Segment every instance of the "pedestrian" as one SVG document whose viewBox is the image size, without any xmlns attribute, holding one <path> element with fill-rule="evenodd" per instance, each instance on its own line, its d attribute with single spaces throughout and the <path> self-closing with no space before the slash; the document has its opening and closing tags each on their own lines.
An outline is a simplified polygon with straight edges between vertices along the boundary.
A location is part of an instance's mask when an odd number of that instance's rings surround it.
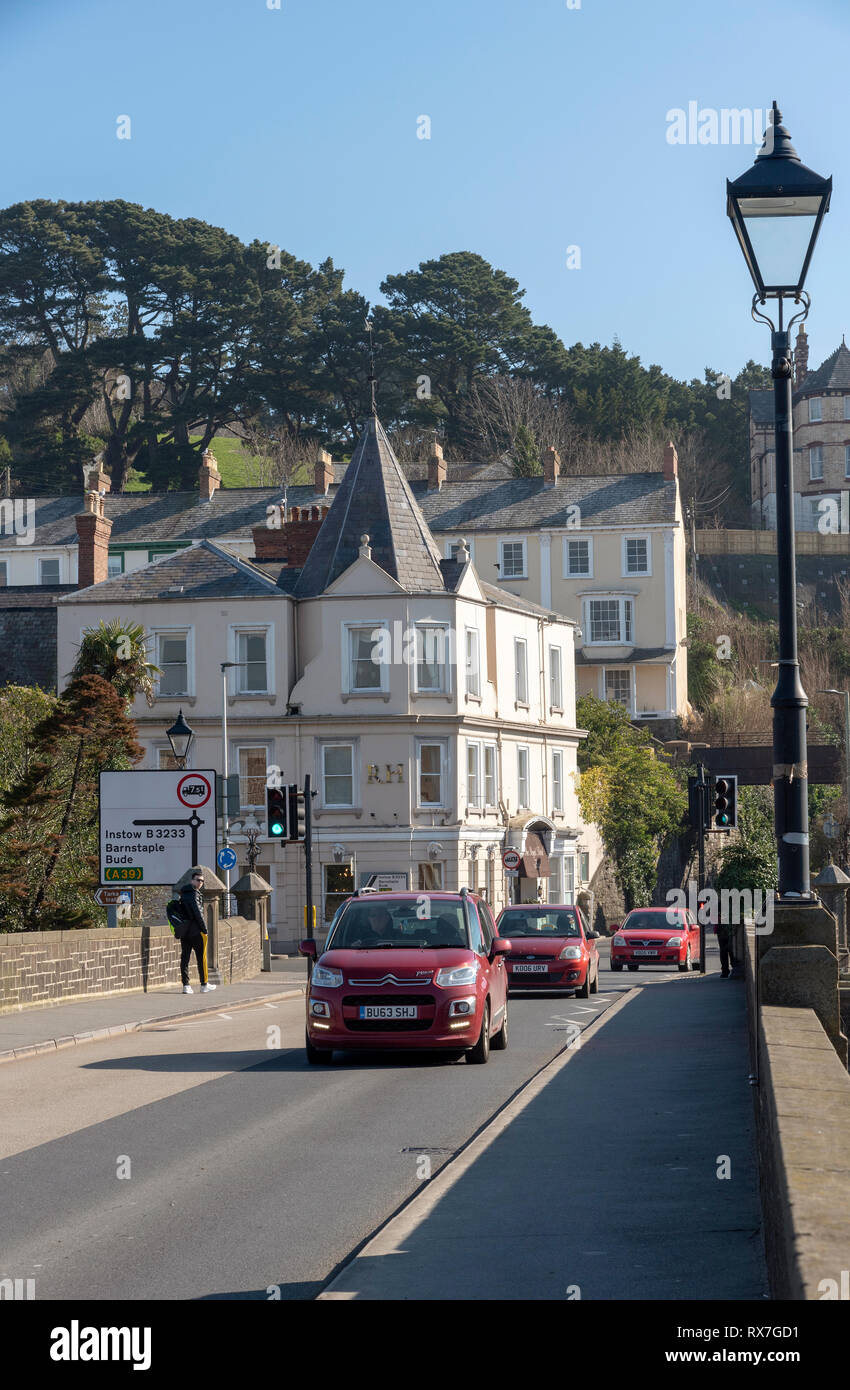
<svg viewBox="0 0 850 1390">
<path fill-rule="evenodd" d="M 203 911 L 203 900 L 201 892 L 204 882 L 203 871 L 199 868 L 193 868 L 191 882 L 185 885 L 180 892 L 180 899 L 188 926 L 181 940 L 181 977 L 184 995 L 195 992 L 189 982 L 189 964 L 193 950 L 196 957 L 202 993 L 210 992 L 217 987 L 208 982 L 207 959 L 207 929 Z"/>
<path fill-rule="evenodd" d="M 730 963 L 733 970 L 737 967 L 738 963 L 735 953 L 735 925 L 718 923 L 716 927 L 716 933 L 720 956 L 721 978 L 730 978 Z"/>
</svg>

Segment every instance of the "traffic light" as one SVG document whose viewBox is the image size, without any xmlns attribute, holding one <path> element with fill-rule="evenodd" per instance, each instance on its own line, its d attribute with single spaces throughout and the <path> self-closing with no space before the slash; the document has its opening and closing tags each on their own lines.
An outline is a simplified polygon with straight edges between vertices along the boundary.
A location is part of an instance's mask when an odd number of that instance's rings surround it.
<svg viewBox="0 0 850 1390">
<path fill-rule="evenodd" d="M 708 827 L 709 816 L 708 799 L 708 786 L 705 782 L 701 787 L 696 776 L 688 776 L 688 822 L 697 831 L 700 827 L 700 810 L 699 801 L 701 796 L 703 809 L 702 824 L 704 829 Z"/>
<path fill-rule="evenodd" d="M 716 829 L 723 829 L 734 828 L 737 824 L 737 775 L 722 775 L 714 778 L 712 789 L 711 828 Z"/>
<path fill-rule="evenodd" d="M 287 835 L 287 807 L 285 789 L 281 787 L 277 788 L 267 787 L 267 837 L 273 840 L 284 840 Z"/>
<path fill-rule="evenodd" d="M 289 823 L 289 834 L 288 838 L 292 841 L 303 841 L 305 837 L 305 826 L 304 793 L 298 788 L 297 784 L 290 784 L 287 789 L 288 797 Z"/>
</svg>

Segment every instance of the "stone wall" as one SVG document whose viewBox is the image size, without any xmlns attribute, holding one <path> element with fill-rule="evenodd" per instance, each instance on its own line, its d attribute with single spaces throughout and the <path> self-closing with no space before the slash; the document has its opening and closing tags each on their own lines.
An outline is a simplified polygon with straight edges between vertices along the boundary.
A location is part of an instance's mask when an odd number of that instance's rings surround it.
<svg viewBox="0 0 850 1390">
<path fill-rule="evenodd" d="M 0 934 L 0 1013 L 96 995 L 146 991 L 179 984 L 179 946 L 167 924 L 81 930 Z M 262 947 L 259 924 L 240 917 L 218 920 L 217 956 L 223 984 L 254 977 L 262 969 Z"/>
</svg>

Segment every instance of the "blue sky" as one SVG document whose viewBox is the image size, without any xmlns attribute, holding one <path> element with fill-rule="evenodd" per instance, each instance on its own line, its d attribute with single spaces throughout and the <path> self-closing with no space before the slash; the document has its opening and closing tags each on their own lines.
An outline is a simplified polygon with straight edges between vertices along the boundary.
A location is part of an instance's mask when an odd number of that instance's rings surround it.
<svg viewBox="0 0 850 1390">
<path fill-rule="evenodd" d="M 666 113 L 678 107 L 767 109 L 776 97 L 803 163 L 834 177 L 835 192 L 810 275 L 810 363 L 817 366 L 850 329 L 848 202 L 850 159 L 844 115 L 850 29 L 848 0 L 715 0 L 708 6 L 681 0 L 568 0 L 279 0 L 155 0 L 0 0 L 0 108 L 4 141 L 2 205 L 35 197 L 74 200 L 120 197 L 178 216 L 198 216 L 243 238 L 273 241 L 315 264 L 328 255 L 346 271 L 346 283 L 375 301 L 382 278 L 449 251 L 469 248 L 517 278 L 536 321 L 549 323 L 566 343 L 620 340 L 625 349 L 681 378 L 700 375 L 705 365 L 734 374 L 748 358 L 768 359 L 767 331 L 750 320 L 751 284 L 725 215 L 725 183 L 752 163 L 754 145 L 670 145 Z M 580 246 L 581 269 L 566 269 L 567 246 Z M 131 140 L 117 139 L 117 118 L 131 116 Z M 431 139 L 417 139 L 417 118 L 430 117 Z"/>
</svg>

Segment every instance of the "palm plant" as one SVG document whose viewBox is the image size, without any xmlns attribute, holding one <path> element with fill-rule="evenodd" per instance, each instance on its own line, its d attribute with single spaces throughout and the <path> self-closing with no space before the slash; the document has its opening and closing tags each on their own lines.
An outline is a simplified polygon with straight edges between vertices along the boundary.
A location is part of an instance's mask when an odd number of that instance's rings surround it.
<svg viewBox="0 0 850 1390">
<path fill-rule="evenodd" d="M 109 682 L 124 701 L 130 704 L 138 694 L 143 694 L 149 707 L 153 704 L 156 678 L 161 672 L 159 667 L 149 662 L 145 631 L 143 625 L 116 618 L 108 622 L 100 621 L 97 627 L 85 631 L 70 678 L 75 679 L 90 675 L 96 675 Z"/>
</svg>

